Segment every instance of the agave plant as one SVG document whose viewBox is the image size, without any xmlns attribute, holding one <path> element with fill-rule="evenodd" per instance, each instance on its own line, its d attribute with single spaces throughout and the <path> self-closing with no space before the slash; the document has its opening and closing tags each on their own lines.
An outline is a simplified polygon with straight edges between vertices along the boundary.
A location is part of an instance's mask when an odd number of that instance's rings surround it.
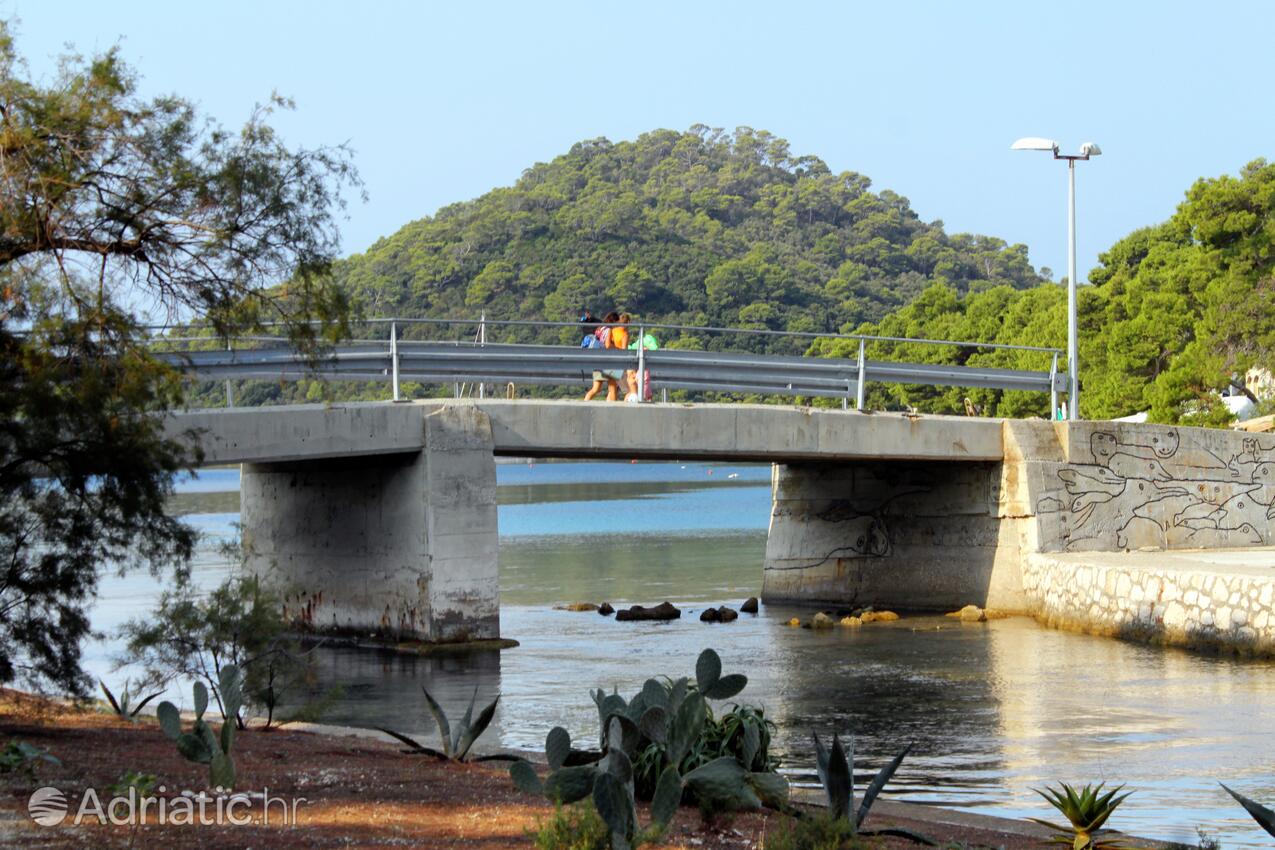
<svg viewBox="0 0 1275 850">
<path fill-rule="evenodd" d="M 1268 808 L 1222 784 L 1223 788 L 1241 805 L 1268 834 L 1275 838 L 1275 812 Z"/>
<path fill-rule="evenodd" d="M 426 689 L 422 687 L 427 704 L 438 728 L 442 750 L 438 750 L 424 746 L 409 736 L 384 728 L 378 729 L 408 746 L 404 753 L 432 756 L 439 759 L 461 762 L 466 761 L 470 749 L 491 723 L 499 698 L 499 694 L 474 719 L 473 715 L 478 689 L 475 689 L 469 705 L 460 723 L 453 730 L 444 711 Z M 501 754 L 477 757 L 474 761 L 499 760 L 516 760 L 520 757 Z"/>
<path fill-rule="evenodd" d="M 142 698 L 134 705 L 133 700 L 135 695 L 130 693 L 129 684 L 126 680 L 123 691 L 118 699 L 103 681 L 99 679 L 99 684 L 111 707 L 115 714 L 124 719 L 133 722 L 146 704 L 162 694 L 162 691 L 158 691 Z"/>
<path fill-rule="evenodd" d="M 817 773 L 827 795 L 830 815 L 833 820 L 848 819 L 856 833 L 860 829 L 878 795 L 897 770 L 913 746 L 910 744 L 879 771 L 865 791 L 858 810 L 854 811 L 853 767 L 853 747 L 852 742 L 848 752 L 842 745 L 838 736 L 834 734 L 831 749 L 826 748 L 816 734 L 812 734 L 815 749 Z M 896 834 L 895 830 L 876 833 L 863 832 L 859 834 Z M 917 838 L 909 833 L 904 837 Z"/>
<path fill-rule="evenodd" d="M 1104 783 L 1093 786 L 1087 784 L 1078 791 L 1065 783 L 1059 783 L 1060 789 L 1033 789 L 1067 818 L 1069 826 L 1064 826 L 1039 818 L 1028 818 L 1055 831 L 1050 840 L 1055 843 L 1070 844 L 1074 850 L 1115 850 L 1123 846 L 1118 839 L 1098 837 L 1103 826 L 1118 807 L 1132 792 L 1120 794 L 1123 784 L 1103 793 Z"/>
</svg>

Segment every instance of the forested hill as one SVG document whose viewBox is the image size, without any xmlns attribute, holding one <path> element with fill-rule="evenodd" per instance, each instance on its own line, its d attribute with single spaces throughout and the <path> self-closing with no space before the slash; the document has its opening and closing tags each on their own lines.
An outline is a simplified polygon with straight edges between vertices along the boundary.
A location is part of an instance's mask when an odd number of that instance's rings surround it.
<svg viewBox="0 0 1275 850">
<path fill-rule="evenodd" d="M 1022 289 L 1043 282 L 1028 260 L 1026 247 L 991 237 L 946 233 L 940 222 L 921 222 L 906 198 L 887 190 L 871 192 L 869 178 L 853 172 L 834 173 L 816 156 L 792 156 L 787 142 L 766 132 L 739 127 L 733 134 L 697 125 L 685 133 L 661 129 L 621 143 L 598 139 L 576 143 L 567 154 L 529 168 L 512 187 L 494 189 L 478 199 L 445 207 L 432 217 L 417 221 L 336 266 L 337 277 L 368 316 L 473 317 L 576 320 L 580 308 L 628 310 L 646 321 L 826 332 L 852 329 L 913 300 L 928 284 L 943 282 L 960 294 L 1000 286 Z M 671 342 L 694 348 L 709 341 L 685 338 Z"/>
</svg>

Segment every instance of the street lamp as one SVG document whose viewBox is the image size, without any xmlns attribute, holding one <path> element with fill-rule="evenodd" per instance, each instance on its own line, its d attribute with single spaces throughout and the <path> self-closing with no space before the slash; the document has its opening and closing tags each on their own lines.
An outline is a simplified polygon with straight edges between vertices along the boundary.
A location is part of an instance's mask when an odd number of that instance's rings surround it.
<svg viewBox="0 0 1275 850">
<path fill-rule="evenodd" d="M 1068 289 L 1068 419 L 1078 419 L 1079 405 L 1078 352 L 1077 335 L 1077 293 L 1075 210 L 1075 163 L 1079 160 L 1087 160 L 1102 153 L 1098 145 L 1088 141 L 1081 145 L 1079 155 L 1060 155 L 1058 143 L 1052 140 L 1038 137 L 1026 137 L 1018 140 L 1011 146 L 1011 150 L 1033 150 L 1050 152 L 1055 160 L 1066 160 L 1068 164 L 1069 185 L 1068 198 L 1068 232 L 1069 254 Z"/>
</svg>

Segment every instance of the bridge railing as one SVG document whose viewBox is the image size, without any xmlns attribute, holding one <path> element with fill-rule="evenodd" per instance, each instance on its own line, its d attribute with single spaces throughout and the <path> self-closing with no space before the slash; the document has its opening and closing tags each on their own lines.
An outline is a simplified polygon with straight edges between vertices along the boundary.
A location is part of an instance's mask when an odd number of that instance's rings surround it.
<svg viewBox="0 0 1275 850">
<path fill-rule="evenodd" d="M 337 345 L 316 363 L 299 356 L 282 337 L 263 335 L 238 337 L 223 344 L 208 336 L 161 334 L 154 341 L 158 354 L 195 377 L 226 381 L 229 404 L 231 379 L 293 380 L 318 375 L 331 380 L 388 381 L 397 401 L 402 380 L 431 384 L 452 384 L 457 396 L 471 386 L 480 397 L 489 385 L 578 385 L 590 382 L 595 372 L 633 373 L 640 387 L 839 398 L 862 409 L 868 381 L 1047 392 L 1057 410 L 1057 394 L 1066 387 L 1058 368 L 1060 349 L 944 340 L 644 323 L 630 325 L 631 338 L 639 345 L 629 350 L 584 349 L 574 345 L 550 345 L 491 341 L 492 332 L 558 328 L 581 339 L 581 324 L 531 320 L 493 320 L 481 319 L 371 319 L 355 324 L 355 338 Z M 857 343 L 857 358 L 840 358 L 645 347 L 645 337 L 651 333 L 760 335 L 798 340 L 841 339 Z M 868 360 L 864 349 L 873 341 L 991 350 L 1035 351 L 1051 364 L 1048 372 L 942 364 Z M 441 327 L 453 329 L 452 339 L 430 339 Z"/>
</svg>

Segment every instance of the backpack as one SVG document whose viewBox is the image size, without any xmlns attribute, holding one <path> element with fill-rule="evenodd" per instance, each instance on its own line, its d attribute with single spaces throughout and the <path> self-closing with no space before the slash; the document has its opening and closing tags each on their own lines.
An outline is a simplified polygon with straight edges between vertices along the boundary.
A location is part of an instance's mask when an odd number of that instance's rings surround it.
<svg viewBox="0 0 1275 850">
<path fill-rule="evenodd" d="M 580 347 L 584 349 L 600 348 L 603 347 L 603 343 L 593 332 L 584 336 L 581 341 Z"/>
</svg>

